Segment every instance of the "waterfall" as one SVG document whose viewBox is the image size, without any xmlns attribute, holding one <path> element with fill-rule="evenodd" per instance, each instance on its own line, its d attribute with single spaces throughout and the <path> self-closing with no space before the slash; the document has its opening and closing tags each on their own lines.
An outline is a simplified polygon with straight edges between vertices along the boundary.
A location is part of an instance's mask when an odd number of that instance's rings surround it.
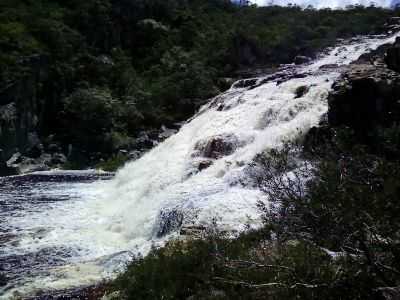
<svg viewBox="0 0 400 300">
<path fill-rule="evenodd" d="M 107 215 L 110 221 L 106 229 L 119 234 L 122 239 L 131 241 L 138 238 L 148 240 L 177 230 L 180 226 L 209 224 L 215 219 L 220 227 L 227 230 L 240 230 L 246 225 L 259 225 L 259 217 L 256 205 L 259 201 L 266 201 L 264 194 L 252 185 L 241 184 L 246 180 L 246 168 L 258 154 L 268 149 L 278 149 L 284 141 L 292 141 L 318 124 L 321 118 L 327 111 L 327 96 L 332 85 L 340 74 L 340 66 L 348 64 L 370 49 L 377 48 L 380 44 L 394 41 L 394 38 L 371 38 L 355 40 L 351 43 L 333 49 L 327 54 L 307 65 L 299 67 L 288 66 L 276 74 L 247 81 L 251 87 L 243 87 L 242 83 L 235 84 L 230 90 L 214 99 L 200 110 L 196 116 L 182 127 L 180 131 L 137 161 L 129 163 L 117 173 L 115 178 L 103 191 L 106 200 L 102 215 Z M 300 98 L 296 98 L 296 89 L 305 86 L 309 91 Z M 331 68 L 320 68 L 329 64 Z"/>
<path fill-rule="evenodd" d="M 396 36 L 378 36 L 355 38 L 327 51 L 312 62 L 298 66 L 291 65 L 283 66 L 277 73 L 237 82 L 231 89 L 213 99 L 206 105 L 173 136 L 169 138 L 138 160 L 126 164 L 112 180 L 92 183 L 88 186 L 81 184 L 52 184 L 51 188 L 38 186 L 29 192 L 41 194 L 73 195 L 73 199 L 50 204 L 44 210 L 33 207 L 29 214 L 15 214 L 3 219 L 18 235 L 18 243 L 8 243 L 0 249 L 0 258 L 3 253 L 19 256 L 41 253 L 54 262 L 52 266 L 34 265 L 35 269 L 20 278 L 16 273 L 15 287 L 7 291 L 5 300 L 15 291 L 28 294 L 43 289 L 59 289 L 93 283 L 110 276 L 135 253 L 146 254 L 153 245 L 161 245 L 172 237 L 176 237 L 182 227 L 199 226 L 215 223 L 223 230 L 239 231 L 248 226 L 260 226 L 260 218 L 257 206 L 258 201 L 268 201 L 264 193 L 251 183 L 251 177 L 246 171 L 257 154 L 269 149 L 279 149 L 284 142 L 296 139 L 318 124 L 328 108 L 327 97 L 332 85 L 340 75 L 342 67 L 358 59 L 361 55 L 386 43 L 394 43 Z M 306 87 L 307 92 L 297 98 L 298 87 Z"/>
</svg>

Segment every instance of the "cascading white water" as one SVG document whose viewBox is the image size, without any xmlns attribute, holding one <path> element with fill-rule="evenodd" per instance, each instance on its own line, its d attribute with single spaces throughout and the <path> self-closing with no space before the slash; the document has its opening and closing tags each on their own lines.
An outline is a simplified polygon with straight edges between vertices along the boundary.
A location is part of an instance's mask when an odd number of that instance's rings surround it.
<svg viewBox="0 0 400 300">
<path fill-rule="evenodd" d="M 319 69 L 324 65 L 345 65 L 355 60 L 369 49 L 395 39 L 374 38 L 366 40 L 358 40 L 349 45 L 336 48 L 327 55 L 306 66 L 290 71 L 302 75 L 285 81 L 279 76 L 271 81 L 266 78 L 258 78 L 257 82 L 268 81 L 253 89 L 235 88 L 218 97 L 205 107 L 175 135 L 164 142 L 139 160 L 128 164 L 119 172 L 109 186 L 104 189 L 104 193 L 110 202 L 103 207 L 103 215 L 107 215 L 111 221 L 106 229 L 120 234 L 121 239 L 131 240 L 138 238 L 151 239 L 160 228 L 156 218 L 162 211 L 183 213 L 184 218 L 183 223 L 207 224 L 216 218 L 220 226 L 230 230 L 239 229 L 247 223 L 258 224 L 257 202 L 265 199 L 263 193 L 253 187 L 237 184 L 246 176 L 243 171 L 256 155 L 267 149 L 277 149 L 286 140 L 293 140 L 313 126 L 317 125 L 322 115 L 327 112 L 327 96 L 332 84 L 340 74 L 338 68 L 326 70 Z M 202 171 L 198 170 L 199 161 L 205 159 L 197 150 L 200 145 L 216 139 L 225 139 L 229 145 L 233 144 L 234 152 L 212 161 L 212 165 Z M 309 87 L 309 91 L 302 97 L 296 99 L 296 90 L 303 86 Z"/>
<path fill-rule="evenodd" d="M 9 289 L 3 297 L 7 300 L 16 290 L 25 295 L 41 289 L 57 289 L 92 283 L 108 276 L 118 268 L 118 264 L 127 260 L 131 253 L 146 253 L 153 244 L 161 244 L 179 231 L 179 226 L 195 224 L 208 224 L 214 221 L 223 229 L 240 230 L 247 224 L 257 227 L 260 223 L 256 205 L 258 201 L 266 201 L 265 195 L 252 185 L 242 184 L 249 179 L 245 171 L 256 155 L 267 149 L 278 149 L 285 140 L 293 140 L 313 126 L 317 125 L 321 117 L 327 110 L 327 96 L 333 83 L 340 74 L 340 66 L 347 65 L 369 50 L 394 41 L 397 35 L 389 37 L 380 36 L 354 39 L 346 44 L 332 49 L 310 64 L 297 67 L 288 66 L 278 74 L 255 79 L 252 88 L 241 88 L 239 83 L 203 107 L 199 113 L 184 125 L 178 133 L 168 139 L 138 160 L 127 164 L 110 182 L 93 183 L 88 186 L 75 185 L 71 187 L 54 184 L 55 193 L 74 193 L 76 200 L 54 204 L 46 211 L 31 211 L 28 216 L 12 216 L 6 220 L 16 232 L 34 232 L 44 228 L 39 239 L 31 234 L 21 234 L 18 243 L 9 243 L 0 251 L 17 255 L 36 252 L 45 249 L 66 249 L 69 253 L 60 265 L 46 269 L 32 277 L 19 279 L 18 286 Z M 219 156 L 205 155 L 207 145 L 211 140 L 224 146 Z M 302 86 L 309 87 L 308 93 L 296 99 L 296 90 Z M 328 64 L 330 68 L 320 68 Z M 42 190 L 36 193 L 46 193 Z"/>
</svg>

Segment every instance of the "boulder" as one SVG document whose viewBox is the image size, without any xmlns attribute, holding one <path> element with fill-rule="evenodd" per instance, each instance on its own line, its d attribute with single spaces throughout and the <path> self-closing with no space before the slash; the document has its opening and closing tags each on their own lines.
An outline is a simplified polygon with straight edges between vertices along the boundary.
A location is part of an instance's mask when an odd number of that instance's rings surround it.
<svg viewBox="0 0 400 300">
<path fill-rule="evenodd" d="M 400 75 L 384 66 L 375 66 L 371 64 L 355 64 L 334 84 L 333 89 L 328 98 L 329 105 L 328 120 L 330 125 L 334 127 L 341 126 L 348 126 L 355 130 L 359 135 L 366 137 L 371 129 L 377 126 L 389 127 L 400 117 L 400 104 L 398 100 L 398 95 L 400 95 Z"/>
<path fill-rule="evenodd" d="M 32 158 L 22 157 L 22 161 L 18 163 L 7 166 L 10 168 L 12 168 L 16 175 L 17 174 L 23 174 L 35 172 L 40 171 L 46 171 L 50 170 L 50 167 L 44 163 L 44 162 L 33 159 Z"/>
<path fill-rule="evenodd" d="M 294 62 L 297 65 L 308 63 L 312 61 L 312 58 L 311 58 L 307 56 L 306 56 L 299 55 L 295 57 Z"/>
<path fill-rule="evenodd" d="M 387 21 L 384 25 L 385 28 L 390 31 L 397 31 L 399 29 L 400 25 L 400 17 L 391 17 L 391 18 L 387 20 Z M 396 6 L 396 2 L 394 0 L 391 5 L 394 7 Z"/>
<path fill-rule="evenodd" d="M 10 175 L 22 174 L 34 172 L 39 171 L 46 171 L 59 166 L 66 163 L 67 159 L 65 155 L 61 153 L 50 154 L 46 153 L 42 153 L 39 157 L 35 158 L 23 156 L 21 153 L 18 152 L 12 155 L 3 166 L 3 169 L 0 164 L 0 170 L 1 176 Z"/>
<path fill-rule="evenodd" d="M 254 78 L 250 79 L 243 79 L 236 82 L 233 85 L 234 88 L 248 88 L 253 86 L 257 84 L 258 79 L 257 78 Z"/>
<path fill-rule="evenodd" d="M 191 155 L 194 157 L 198 157 L 198 156 L 211 159 L 218 159 L 222 157 L 230 155 L 236 150 L 239 145 L 239 142 L 236 136 L 232 134 L 227 134 L 221 135 L 214 136 L 208 139 L 199 141 L 195 146 L 195 152 Z"/>
<path fill-rule="evenodd" d="M 301 98 L 307 94 L 309 92 L 310 88 L 309 86 L 300 86 L 296 89 L 295 94 L 295 98 L 298 99 L 296 98 Z"/>
<path fill-rule="evenodd" d="M 198 163 L 197 169 L 200 171 L 204 170 L 210 167 L 213 163 L 213 161 L 208 159 L 209 160 L 205 159 L 204 160 L 200 160 Z"/>
</svg>

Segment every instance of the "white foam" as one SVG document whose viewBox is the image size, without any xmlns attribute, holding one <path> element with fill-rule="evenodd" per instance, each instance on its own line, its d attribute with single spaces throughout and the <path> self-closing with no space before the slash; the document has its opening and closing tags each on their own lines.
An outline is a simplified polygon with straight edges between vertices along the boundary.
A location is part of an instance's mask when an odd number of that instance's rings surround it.
<svg viewBox="0 0 400 300">
<path fill-rule="evenodd" d="M 75 254 L 66 260 L 65 265 L 48 270 L 41 275 L 21 282 L 19 287 L 7 292 L 6 298 L 16 290 L 28 293 L 45 288 L 65 288 L 84 283 L 90 283 L 108 276 L 112 273 L 109 267 L 116 261 L 125 261 L 130 254 L 122 255 L 120 260 L 112 258 L 115 253 L 147 253 L 153 244 L 162 244 L 168 237 L 157 238 L 160 211 L 176 211 L 185 215 L 184 223 L 202 224 L 216 221 L 223 229 L 242 230 L 246 224 L 257 227 L 260 223 L 256 202 L 267 200 L 264 193 L 250 185 L 236 184 L 243 177 L 245 166 L 251 162 L 255 156 L 266 149 L 279 148 L 284 140 L 293 140 L 313 126 L 317 125 L 322 115 L 327 112 L 327 96 L 333 83 L 340 74 L 336 69 L 318 70 L 322 66 L 328 64 L 345 65 L 356 59 L 368 50 L 395 40 L 395 36 L 390 38 L 377 37 L 354 41 L 347 45 L 335 48 L 309 65 L 299 67 L 296 73 L 305 73 L 305 78 L 294 78 L 282 83 L 268 82 L 250 90 L 233 88 L 218 98 L 226 109 L 218 109 L 218 105 L 207 105 L 175 135 L 169 138 L 138 160 L 128 164 L 118 172 L 112 181 L 89 184 L 58 184 L 47 190 L 48 186 L 32 192 L 73 195 L 73 200 L 54 204 L 48 210 L 29 213 L 28 217 L 11 218 L 7 221 L 15 227 L 28 232 L 43 228 L 47 231 L 40 239 L 28 234 L 16 245 L 4 250 L 16 253 L 29 253 L 48 247 L 65 247 L 73 249 Z M 196 167 L 197 157 L 193 156 L 196 144 L 210 139 L 215 136 L 236 136 L 238 148 L 232 154 L 216 159 L 210 167 L 199 172 Z M 302 86 L 309 86 L 309 93 L 295 100 L 296 89 Z"/>
</svg>

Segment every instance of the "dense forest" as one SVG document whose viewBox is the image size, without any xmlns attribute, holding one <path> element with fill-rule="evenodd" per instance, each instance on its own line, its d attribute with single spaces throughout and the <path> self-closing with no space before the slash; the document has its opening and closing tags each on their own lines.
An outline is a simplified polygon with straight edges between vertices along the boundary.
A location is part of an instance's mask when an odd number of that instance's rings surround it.
<svg viewBox="0 0 400 300">
<path fill-rule="evenodd" d="M 102 160 L 111 160 L 110 169 L 126 160 L 128 151 L 152 147 L 152 143 L 142 138 L 141 133 L 160 129 L 162 125 L 169 127 L 188 118 L 209 98 L 228 88 L 235 78 L 252 75 L 252 70 L 257 68 L 265 72 L 284 63 L 291 63 L 297 55 L 313 56 L 319 50 L 334 43 L 337 39 L 380 31 L 386 19 L 398 12 L 372 7 L 366 8 L 356 7 L 340 11 L 274 7 L 238 6 L 227 0 L 188 1 L 184 0 L 90 0 L 86 1 L 14 0 L 0 0 L 0 146 L 3 163 L 17 152 L 23 156 L 15 157 L 14 162 L 21 161 L 23 157 L 40 158 L 47 163 L 44 153 L 56 153 L 49 163 L 67 163 L 66 167 L 77 168 L 95 164 Z"/>
</svg>

